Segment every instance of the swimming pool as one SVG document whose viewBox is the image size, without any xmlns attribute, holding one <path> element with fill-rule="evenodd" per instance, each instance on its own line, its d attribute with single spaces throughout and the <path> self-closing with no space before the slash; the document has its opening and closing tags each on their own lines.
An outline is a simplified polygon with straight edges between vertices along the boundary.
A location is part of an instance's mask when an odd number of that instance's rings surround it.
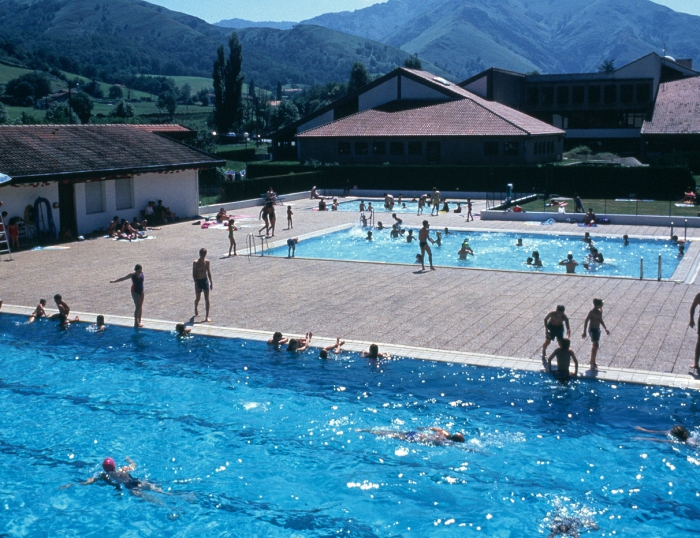
<svg viewBox="0 0 700 538">
<path fill-rule="evenodd" d="M 693 447 L 635 440 L 634 425 L 662 430 L 677 422 L 690 427 L 700 422 L 699 394 L 676 389 L 583 381 L 563 385 L 541 374 L 403 359 L 376 364 L 349 352 L 329 361 L 318 360 L 318 349 L 295 355 L 252 341 L 200 337 L 182 340 L 169 333 L 113 327 L 98 335 L 77 323 L 64 332 L 50 321 L 24 325 L 25 318 L 0 314 L 2 437 L 0 533 L 12 536 L 123 535 L 190 536 L 494 536 L 527 537 L 548 533 L 552 518 L 569 515 L 597 524 L 600 535 L 685 536 L 695 532 L 700 514 L 700 453 Z M 59 491 L 58 486 L 84 480 L 96 473 L 103 458 L 111 454 L 119 464 L 129 455 L 139 466 L 134 475 L 159 483 L 169 494 L 140 498 L 107 486 L 79 486 Z M 427 446 L 356 431 L 362 429 L 414 430 L 434 425 L 466 433 L 466 445 Z"/>
<path fill-rule="evenodd" d="M 640 270 L 640 258 L 644 256 L 644 277 L 656 278 L 658 274 L 658 255 L 662 254 L 662 279 L 670 279 L 680 262 L 677 247 L 668 240 L 630 239 L 630 244 L 625 248 L 621 238 L 603 236 L 592 233 L 595 245 L 604 255 L 605 261 L 587 272 L 582 265 L 584 258 L 589 252 L 587 245 L 581 239 L 584 235 L 570 235 L 476 231 L 453 231 L 446 235 L 442 232 L 442 246 L 431 245 L 434 265 L 556 273 L 566 273 L 565 267 L 557 264 L 571 251 L 578 262 L 577 273 L 598 276 L 621 276 L 639 278 Z M 372 229 L 373 241 L 366 241 L 368 228 L 355 227 L 300 241 L 296 249 L 296 257 L 412 264 L 420 250 L 417 239 L 408 244 L 405 235 L 396 239 L 391 238 L 390 229 Z M 464 260 L 459 260 L 458 251 L 466 237 L 475 254 Z M 539 253 L 544 267 L 528 266 L 525 261 L 536 249 Z M 287 250 L 285 246 L 271 249 L 270 254 L 278 256 L 287 256 Z M 523 238 L 523 247 L 515 247 L 518 238 Z M 435 240 L 438 229 L 431 228 L 431 237 Z M 414 229 L 414 238 L 418 233 L 418 229 Z"/>
<path fill-rule="evenodd" d="M 411 198 L 409 197 L 408 199 L 404 198 L 402 204 L 398 204 L 398 198 L 395 199 L 395 205 L 393 209 L 389 210 L 384 207 L 384 200 L 364 199 L 366 208 L 371 201 L 375 213 L 379 213 L 383 212 L 390 213 L 411 213 L 416 214 L 418 205 L 417 202 L 410 202 Z M 360 203 L 361 199 L 338 202 L 338 211 L 350 211 L 359 212 Z M 431 207 L 426 206 L 423 213 L 430 216 Z M 449 203 L 450 211 L 457 207 L 456 203 L 451 202 Z"/>
</svg>

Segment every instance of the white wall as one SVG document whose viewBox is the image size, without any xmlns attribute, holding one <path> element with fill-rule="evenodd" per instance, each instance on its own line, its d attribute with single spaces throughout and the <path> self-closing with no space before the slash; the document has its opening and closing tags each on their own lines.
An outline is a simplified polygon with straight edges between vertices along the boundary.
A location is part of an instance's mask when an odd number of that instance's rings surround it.
<svg viewBox="0 0 700 538">
<path fill-rule="evenodd" d="M 380 85 L 365 92 L 359 95 L 358 100 L 358 108 L 360 112 L 366 110 L 397 100 L 398 96 L 398 76 L 395 76 Z"/>
<path fill-rule="evenodd" d="M 104 190 L 104 211 L 99 213 L 86 214 L 85 183 L 76 183 L 75 188 L 75 198 L 78 232 L 81 236 L 100 229 L 106 229 L 113 216 L 132 220 L 134 216 L 141 218 L 140 211 L 144 209 L 150 200 L 156 201 L 162 198 L 164 206 L 167 206 L 181 218 L 195 217 L 199 213 L 198 184 L 198 173 L 195 169 L 158 174 L 152 173 L 137 175 L 133 178 L 134 202 L 134 208 L 117 210 L 115 195 L 115 180 L 108 180 L 103 182 Z"/>
<path fill-rule="evenodd" d="M 423 84 L 414 81 L 406 77 L 402 77 L 401 86 L 401 96 L 402 100 L 423 99 L 448 100 L 448 97 L 444 94 Z"/>
<path fill-rule="evenodd" d="M 48 199 L 51 205 L 58 201 L 58 182 L 50 182 L 48 185 L 40 184 L 36 187 L 30 185 L 8 186 L 0 187 L 0 201 L 4 202 L 0 211 L 8 211 L 8 220 L 13 217 L 18 216 L 24 219 L 26 205 L 34 206 L 36 199 L 40 197 Z M 60 218 L 59 209 L 52 209 L 52 215 L 57 231 L 59 228 Z"/>
</svg>

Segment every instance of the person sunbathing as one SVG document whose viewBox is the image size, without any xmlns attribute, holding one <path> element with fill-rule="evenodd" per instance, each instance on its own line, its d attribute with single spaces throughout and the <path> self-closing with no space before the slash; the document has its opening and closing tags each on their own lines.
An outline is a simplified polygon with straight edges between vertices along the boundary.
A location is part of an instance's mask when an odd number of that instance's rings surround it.
<svg viewBox="0 0 700 538">
<path fill-rule="evenodd" d="M 217 214 L 216 217 L 217 222 L 229 221 L 229 217 L 224 207 L 221 207 L 221 208 Z"/>
</svg>

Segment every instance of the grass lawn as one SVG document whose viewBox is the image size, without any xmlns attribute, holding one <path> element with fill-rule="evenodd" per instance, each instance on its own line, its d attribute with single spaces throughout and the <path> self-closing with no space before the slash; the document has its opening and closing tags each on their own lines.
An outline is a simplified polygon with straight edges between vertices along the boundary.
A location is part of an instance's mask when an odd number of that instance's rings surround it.
<svg viewBox="0 0 700 538">
<path fill-rule="evenodd" d="M 27 73 L 31 72 L 31 70 L 23 68 L 16 67 L 3 64 L 0 64 L 0 84 L 4 84 Z"/>
<path fill-rule="evenodd" d="M 596 214 L 652 215 L 687 217 L 697 217 L 700 210 L 700 206 L 692 206 L 676 207 L 674 202 L 669 203 L 668 201 L 634 202 L 597 199 L 584 199 L 583 204 L 586 210 L 591 207 Z M 524 211 L 539 212 L 547 212 L 556 213 L 559 208 L 546 205 L 541 199 L 522 205 Z M 574 209 L 574 202 L 572 198 L 566 207 L 567 214 L 572 214 Z"/>
</svg>

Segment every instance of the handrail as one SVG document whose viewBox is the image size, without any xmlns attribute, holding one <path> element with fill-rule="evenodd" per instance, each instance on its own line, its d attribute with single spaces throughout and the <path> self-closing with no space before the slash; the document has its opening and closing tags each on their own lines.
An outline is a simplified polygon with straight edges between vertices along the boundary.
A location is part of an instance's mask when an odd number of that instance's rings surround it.
<svg viewBox="0 0 700 538">
<path fill-rule="evenodd" d="M 270 247 L 269 246 L 269 238 L 266 236 L 261 238 L 261 251 L 260 255 L 264 257 L 264 253 L 265 247 L 267 247 L 268 255 L 269 256 Z"/>
<path fill-rule="evenodd" d="M 248 248 L 248 256 L 251 256 L 254 251 L 257 255 L 257 249 L 255 239 L 255 235 L 254 237 L 253 233 L 249 233 L 246 239 L 246 243 Z"/>
</svg>

